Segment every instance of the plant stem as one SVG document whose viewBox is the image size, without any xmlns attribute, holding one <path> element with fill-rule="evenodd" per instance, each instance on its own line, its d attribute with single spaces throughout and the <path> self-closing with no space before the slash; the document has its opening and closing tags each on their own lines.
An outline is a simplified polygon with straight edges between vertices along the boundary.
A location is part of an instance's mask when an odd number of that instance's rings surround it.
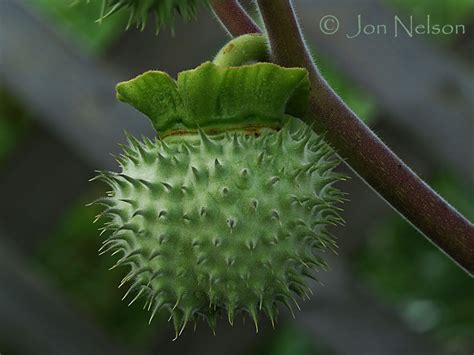
<svg viewBox="0 0 474 355">
<path fill-rule="evenodd" d="M 347 106 L 332 89 L 320 74 L 305 44 L 290 1 L 286 0 L 257 0 L 269 39 L 273 62 L 288 67 L 305 67 L 309 72 L 311 83 L 311 96 L 307 114 L 304 118 L 319 133 L 324 133 L 327 140 L 352 169 L 357 174 L 417 229 L 462 267 L 472 276 L 474 272 L 474 226 L 426 184 L 372 132 Z M 238 13 L 232 20 L 233 33 L 241 33 L 246 27 L 246 14 Z M 236 23 L 241 21 L 242 29 L 236 29 Z M 227 26 L 226 16 L 220 19 Z"/>
<path fill-rule="evenodd" d="M 211 3 L 213 11 L 223 26 L 231 36 L 237 37 L 246 34 L 258 33 L 262 31 L 260 29 L 255 23 L 247 14 L 237 0 L 212 0 Z"/>
</svg>

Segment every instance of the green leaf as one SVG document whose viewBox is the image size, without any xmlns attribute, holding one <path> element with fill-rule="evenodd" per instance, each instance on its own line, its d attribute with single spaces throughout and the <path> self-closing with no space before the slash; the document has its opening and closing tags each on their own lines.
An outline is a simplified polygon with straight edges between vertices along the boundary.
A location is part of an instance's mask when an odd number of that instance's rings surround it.
<svg viewBox="0 0 474 355">
<path fill-rule="evenodd" d="M 29 0 L 28 5 L 41 12 L 41 15 L 46 17 L 54 26 L 68 37 L 68 43 L 70 39 L 82 49 L 95 54 L 99 54 L 105 51 L 121 34 L 120 29 L 125 27 L 126 19 L 123 15 L 119 15 L 110 20 L 105 23 L 100 24 L 96 22 L 101 5 L 99 1 L 94 1 L 88 4 L 82 0 Z"/>
</svg>

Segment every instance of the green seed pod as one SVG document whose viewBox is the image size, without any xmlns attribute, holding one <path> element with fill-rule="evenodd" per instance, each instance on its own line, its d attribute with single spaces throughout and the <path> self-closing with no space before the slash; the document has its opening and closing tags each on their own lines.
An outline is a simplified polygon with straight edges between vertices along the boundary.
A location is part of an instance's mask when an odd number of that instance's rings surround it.
<svg viewBox="0 0 474 355">
<path fill-rule="evenodd" d="M 196 15 L 197 10 L 200 5 L 208 6 L 208 0 L 102 0 L 102 9 L 99 21 L 105 19 L 120 10 L 125 9 L 129 11 L 129 19 L 127 28 L 134 24 L 142 30 L 144 29 L 149 15 L 153 13 L 155 17 L 157 32 L 162 25 L 173 25 L 177 14 L 181 16 L 186 20 L 193 19 Z"/>
<path fill-rule="evenodd" d="M 109 233 L 102 251 L 121 255 L 116 265 L 128 265 L 131 270 L 122 282 L 131 284 L 126 296 L 135 292 L 132 302 L 143 295 L 152 318 L 159 309 L 169 310 L 178 336 L 189 321 L 205 318 L 213 329 L 218 316 L 226 316 L 231 324 L 238 314 L 249 315 L 257 325 L 260 311 L 265 313 L 273 323 L 278 313 L 279 304 L 292 309 L 297 297 L 307 298 L 310 292 L 306 278 L 315 278 L 315 271 L 327 268 L 321 253 L 336 246 L 326 227 L 342 222 L 336 206 L 343 198 L 343 194 L 332 185 L 343 177 L 333 171 L 338 162 L 329 146 L 298 118 L 303 114 L 309 90 L 307 71 L 297 68 L 283 68 L 270 63 L 224 68 L 207 62 L 196 69 L 180 73 L 176 82 L 163 72 L 152 71 L 117 86 L 117 98 L 131 104 L 150 118 L 158 133 L 157 139 L 140 141 L 132 137 L 119 160 L 121 173 L 102 173 L 99 177 L 112 187 L 109 196 L 98 201 L 107 207 L 101 216 L 108 219 L 104 229 Z"/>
</svg>

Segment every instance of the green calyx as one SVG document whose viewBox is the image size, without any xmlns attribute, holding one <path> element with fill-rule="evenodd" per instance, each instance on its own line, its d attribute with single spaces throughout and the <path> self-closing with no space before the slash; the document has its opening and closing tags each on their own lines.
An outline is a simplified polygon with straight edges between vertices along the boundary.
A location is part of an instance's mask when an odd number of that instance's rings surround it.
<svg viewBox="0 0 474 355">
<path fill-rule="evenodd" d="M 194 133 L 200 128 L 210 134 L 228 130 L 254 131 L 265 127 L 279 129 L 288 121 L 289 116 L 300 117 L 304 114 L 309 94 L 309 84 L 307 70 L 300 68 L 285 68 L 269 63 L 260 63 L 235 67 L 222 67 L 207 61 L 195 69 L 179 73 L 176 82 L 168 74 L 158 71 L 149 71 L 129 81 L 120 83 L 116 87 L 118 99 L 128 103 L 149 117 L 161 138 L 171 135 Z"/>
<path fill-rule="evenodd" d="M 114 14 L 120 10 L 128 10 L 130 15 L 127 28 L 134 25 L 142 30 L 145 28 L 149 15 L 154 13 L 157 31 L 164 25 L 173 25 L 177 14 L 187 20 L 195 18 L 199 5 L 208 6 L 209 0 L 102 0 L 102 8 L 99 20 L 100 21 Z"/>
</svg>

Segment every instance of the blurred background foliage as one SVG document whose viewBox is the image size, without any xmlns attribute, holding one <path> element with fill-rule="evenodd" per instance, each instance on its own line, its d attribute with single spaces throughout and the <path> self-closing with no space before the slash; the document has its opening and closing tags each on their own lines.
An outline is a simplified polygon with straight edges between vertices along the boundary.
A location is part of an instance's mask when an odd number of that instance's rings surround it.
<svg viewBox="0 0 474 355">
<path fill-rule="evenodd" d="M 424 238 L 420 238 L 416 231 L 399 216 L 380 220 L 370 232 L 370 237 L 366 246 L 354 257 L 354 266 L 361 278 L 381 295 L 387 304 L 395 305 L 410 326 L 415 330 L 432 335 L 438 339 L 454 354 L 473 347 L 474 319 L 473 305 L 474 295 L 474 284 L 467 274 L 459 272 L 459 268 Z M 472 195 L 466 195 L 465 191 L 469 191 L 469 187 L 465 186 L 448 173 L 440 172 L 431 180 L 431 185 L 444 197 L 451 202 L 470 220 L 474 220 L 474 206 L 472 202 Z"/>
<path fill-rule="evenodd" d="M 29 130 L 31 122 L 26 112 L 21 107 L 17 101 L 7 92 L 0 87 L 0 163 L 5 159 L 15 146 L 21 142 L 25 135 Z"/>
<path fill-rule="evenodd" d="M 126 23 L 127 16 L 122 12 L 103 21 L 98 22 L 102 1 L 66 0 L 33 0 L 30 2 L 59 28 L 69 40 L 75 40 L 77 44 L 83 49 L 92 53 L 99 54 L 112 44 L 115 39 L 119 38 Z"/>
<path fill-rule="evenodd" d="M 466 23 L 466 20 L 473 16 L 474 4 L 473 0 L 457 0 L 453 1 L 437 0 L 419 0 L 415 1 L 411 0 L 386 0 L 398 10 L 402 11 L 406 15 L 412 15 L 419 20 L 425 19 L 428 14 L 434 22 L 431 23 L 448 24 L 459 24 Z M 449 39 L 453 37 L 445 37 Z"/>
<path fill-rule="evenodd" d="M 471 279 L 424 239 L 400 217 L 391 217 L 379 221 L 369 232 L 367 241 L 351 260 L 353 268 L 360 279 L 379 294 L 387 304 L 394 305 L 412 328 L 434 337 L 442 342 L 448 350 L 455 352 L 474 348 L 474 314 L 473 310 L 474 284 Z M 96 226 L 91 223 L 98 211 L 96 207 L 85 207 L 86 203 L 103 193 L 96 184 L 87 195 L 80 198 L 75 205 L 67 211 L 57 229 L 38 250 L 34 260 L 35 265 L 57 282 L 66 293 L 115 337 L 135 349 L 146 350 L 165 319 L 161 319 L 148 326 L 148 313 L 141 310 L 140 301 L 129 307 L 120 300 L 125 290 L 116 288 L 124 274 L 123 269 L 108 270 L 114 263 L 114 257 L 96 255 L 101 243 Z M 61 33 L 89 53 L 96 55 L 103 53 L 121 35 L 127 20 L 122 16 L 114 16 L 100 24 L 95 22 L 99 13 L 100 1 L 80 2 L 74 6 L 64 0 L 30 0 L 42 13 L 59 28 Z M 0 90 L 0 163 L 29 134 L 34 134 L 31 116 L 35 114 L 27 111 L 8 93 Z M 422 18 L 429 13 L 435 21 L 443 23 L 460 23 L 472 17 L 474 6 L 473 0 L 447 1 L 443 0 L 389 0 L 390 4 L 401 11 Z M 330 64 L 318 59 L 324 74 L 336 90 L 357 113 L 371 124 L 377 124 L 377 102 Z M 310 340 L 289 324 L 275 331 L 272 340 L 260 349 L 258 353 L 276 355 L 292 354 L 299 355 L 320 353 L 328 355 L 327 349 L 314 349 Z M 471 195 L 465 193 L 471 189 L 448 171 L 440 171 L 431 180 L 432 185 L 470 219 L 474 219 L 474 208 Z"/>
<path fill-rule="evenodd" d="M 36 261 L 43 271 L 54 274 L 60 285 L 77 304 L 81 305 L 86 313 L 91 314 L 118 339 L 124 341 L 134 348 L 139 349 L 147 344 L 156 331 L 157 321 L 152 326 L 148 325 L 148 313 L 142 310 L 139 301 L 128 307 L 127 305 L 133 297 L 129 297 L 127 302 L 121 300 L 127 288 L 118 289 L 117 287 L 126 272 L 126 268 L 118 268 L 109 270 L 115 263 L 116 259 L 108 254 L 97 257 L 98 251 L 101 245 L 101 240 L 98 236 L 97 225 L 90 223 L 101 210 L 97 205 L 86 206 L 99 195 L 105 192 L 95 190 L 90 195 L 80 199 L 74 207 L 67 212 L 57 229 L 50 238 L 41 245 L 38 251 Z M 75 261 L 72 265 L 71 260 Z"/>
</svg>

